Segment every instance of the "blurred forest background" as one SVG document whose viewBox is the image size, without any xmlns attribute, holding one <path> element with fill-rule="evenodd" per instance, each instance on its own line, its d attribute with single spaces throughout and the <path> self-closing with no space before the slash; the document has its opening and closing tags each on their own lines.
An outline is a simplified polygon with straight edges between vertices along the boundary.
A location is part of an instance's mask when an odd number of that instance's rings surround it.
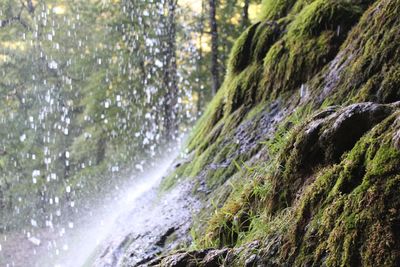
<svg viewBox="0 0 400 267">
<path fill-rule="evenodd" d="M 123 173 L 140 172 L 145 168 L 149 159 L 156 158 L 160 151 L 184 135 L 201 113 L 205 105 L 217 90 L 226 71 L 226 64 L 233 41 L 256 18 L 260 0 L 86 0 L 0 0 L 0 231 L 5 232 L 28 225 L 45 227 L 62 222 L 64 214 L 77 213 L 79 208 L 84 208 L 80 201 L 108 191 L 127 177 Z"/>
</svg>

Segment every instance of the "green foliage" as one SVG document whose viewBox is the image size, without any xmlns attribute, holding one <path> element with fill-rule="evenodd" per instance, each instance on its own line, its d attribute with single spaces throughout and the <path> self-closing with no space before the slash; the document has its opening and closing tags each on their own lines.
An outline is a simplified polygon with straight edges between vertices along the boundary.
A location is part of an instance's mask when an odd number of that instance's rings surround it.
<svg viewBox="0 0 400 267">
<path fill-rule="evenodd" d="M 98 3 L 89 3 L 85 1 L 49 1 L 33 3 L 31 7 L 23 1 L 0 1 L 2 12 L 2 22 L 12 18 L 17 18 L 0 28 L 0 41 L 7 49 L 1 52 L 0 61 L 1 72 L 0 91 L 2 96 L 0 114 L 2 128 L 1 135 L 1 146 L 5 153 L 0 156 L 6 170 L 0 175 L 0 183 L 8 186 L 1 186 L 0 191 L 7 196 L 1 203 L 11 208 L 3 210 L 2 218 L 9 217 L 1 227 L 18 227 L 25 222 L 19 218 L 35 218 L 40 225 L 46 217 L 45 213 L 60 207 L 49 207 L 48 202 L 57 196 L 66 207 L 69 202 L 63 201 L 69 195 L 65 190 L 67 186 L 79 195 L 86 181 L 82 181 L 87 173 L 85 166 L 98 165 L 98 173 L 105 173 L 108 166 L 96 161 L 93 151 L 98 152 L 98 135 L 92 134 L 93 139 L 88 141 L 84 138 L 85 130 L 79 119 L 83 112 L 92 117 L 99 112 L 98 105 L 106 86 L 104 82 L 105 70 L 98 62 L 98 58 L 111 54 L 111 49 L 106 48 L 117 35 L 107 40 L 99 34 L 99 31 L 107 32 L 109 20 L 102 20 L 96 13 L 108 16 L 115 12 L 116 8 L 102 6 Z M 101 127 L 97 127 L 96 132 L 101 132 Z M 46 18 L 42 17 L 46 13 Z"/>
<path fill-rule="evenodd" d="M 58 1 L 52 0 L 32 1 L 32 8 L 28 7 L 31 1 L 0 0 L 0 96 L 0 207 L 7 206 L 2 211 L 1 218 L 12 218 L 19 222 L 21 218 L 36 217 L 35 213 L 57 196 L 65 209 L 75 210 L 67 205 L 71 199 L 82 199 L 86 188 L 98 188 L 91 193 L 102 194 L 119 182 L 111 171 L 130 169 L 137 163 L 157 155 L 158 149 L 165 145 L 165 134 L 167 126 L 166 103 L 171 102 L 176 116 L 172 116 L 179 132 L 186 130 L 197 117 L 208 94 L 205 89 L 207 84 L 199 82 L 206 72 L 207 51 L 200 55 L 197 39 L 189 33 L 200 18 L 184 20 L 195 12 L 189 9 L 183 13 L 183 7 L 178 7 L 176 17 L 176 48 L 173 52 L 178 59 L 175 71 L 179 71 L 179 80 L 174 97 L 168 100 L 171 86 L 165 80 L 167 75 L 166 58 L 171 48 L 166 45 L 170 35 L 167 31 L 169 12 L 164 2 L 147 1 Z M 0 221 L 11 227 L 20 227 L 9 219 Z M 204 57 L 200 66 L 194 64 L 196 57 Z M 223 16 L 239 11 L 235 8 Z M 225 38 L 225 46 L 233 41 Z M 47 212 L 52 213 L 51 209 L 60 209 L 54 205 Z M 33 179 L 32 172 L 41 174 Z M 74 194 L 66 192 L 67 185 Z M 233 7 L 229 2 L 225 6 Z"/>
</svg>

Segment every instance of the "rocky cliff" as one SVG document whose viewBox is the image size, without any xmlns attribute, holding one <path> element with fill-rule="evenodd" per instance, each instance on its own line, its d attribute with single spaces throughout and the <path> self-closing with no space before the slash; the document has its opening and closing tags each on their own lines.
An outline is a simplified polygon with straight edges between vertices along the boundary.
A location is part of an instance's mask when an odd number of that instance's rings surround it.
<svg viewBox="0 0 400 267">
<path fill-rule="evenodd" d="M 237 41 L 230 56 L 229 69 L 224 83 L 192 133 L 186 148 L 186 155 L 179 160 L 174 171 L 163 180 L 162 189 L 164 193 L 183 183 L 192 183 L 191 193 L 203 202 L 203 207 L 195 214 L 191 229 L 192 244 L 190 248 L 144 262 L 148 265 L 181 266 L 400 266 L 400 101 L 400 50 L 400 0 L 264 0 L 262 8 L 262 19 L 246 30 Z"/>
</svg>

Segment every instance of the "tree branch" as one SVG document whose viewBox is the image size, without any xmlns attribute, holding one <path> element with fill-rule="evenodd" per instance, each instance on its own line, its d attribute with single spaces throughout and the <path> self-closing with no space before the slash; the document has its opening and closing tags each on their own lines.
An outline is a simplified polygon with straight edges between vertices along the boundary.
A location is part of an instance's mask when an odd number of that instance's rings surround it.
<svg viewBox="0 0 400 267">
<path fill-rule="evenodd" d="M 21 8 L 18 14 L 18 15 L 2 20 L 0 20 L 0 28 L 3 28 L 13 23 L 14 22 L 18 22 L 24 27 L 28 29 L 30 28 L 28 24 L 22 19 L 22 13 L 25 8 L 31 16 L 35 14 L 34 13 L 36 8 L 36 6 L 34 6 L 32 0 L 28 0 L 25 2 L 21 0 L 20 2 L 21 4 Z"/>
<path fill-rule="evenodd" d="M 20 1 L 22 6 L 27 10 L 29 14 L 33 15 L 36 8 L 37 7 L 33 5 L 32 0 L 27 0 L 26 2 L 21 0 Z"/>
<path fill-rule="evenodd" d="M 18 15 L 19 16 L 15 16 L 4 20 L 0 20 L 0 28 L 1 28 L 5 27 L 9 25 L 15 21 L 20 21 L 20 16 Z"/>
</svg>

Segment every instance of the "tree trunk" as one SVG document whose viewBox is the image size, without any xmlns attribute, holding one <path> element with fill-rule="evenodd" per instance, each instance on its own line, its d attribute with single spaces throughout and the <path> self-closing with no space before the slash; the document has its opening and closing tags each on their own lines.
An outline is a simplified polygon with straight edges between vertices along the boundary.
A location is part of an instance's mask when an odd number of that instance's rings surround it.
<svg viewBox="0 0 400 267">
<path fill-rule="evenodd" d="M 166 39 L 164 51 L 164 58 L 165 62 L 164 67 L 164 74 L 163 81 L 164 87 L 166 91 L 164 102 L 165 137 L 167 142 L 172 141 L 175 137 L 177 133 L 178 128 L 177 107 L 176 108 L 178 95 L 177 76 L 176 49 L 176 16 L 177 0 L 167 0 L 167 15 L 165 29 Z"/>
<path fill-rule="evenodd" d="M 217 0 L 209 0 L 210 16 L 209 20 L 210 24 L 211 36 L 211 66 L 212 88 L 212 95 L 215 95 L 218 90 L 220 86 L 219 66 L 218 63 L 219 54 L 218 51 L 219 43 L 218 30 L 218 26 L 216 18 L 216 5 Z"/>
<path fill-rule="evenodd" d="M 249 15 L 249 10 L 250 0 L 244 0 L 243 12 L 242 23 L 243 28 L 245 28 L 250 24 Z"/>
<path fill-rule="evenodd" d="M 197 69 L 196 71 L 198 76 L 196 77 L 198 78 L 197 87 L 198 98 L 197 103 L 197 116 L 200 114 L 203 107 L 204 97 L 205 97 L 202 89 L 205 83 L 204 78 L 203 80 L 204 63 L 203 42 L 204 33 L 205 29 L 205 22 L 206 18 L 205 15 L 206 9 L 206 5 L 205 1 L 202 0 L 201 5 L 201 13 L 199 26 L 199 30 L 200 34 L 199 39 L 200 46 L 199 47 L 197 65 Z"/>
</svg>

